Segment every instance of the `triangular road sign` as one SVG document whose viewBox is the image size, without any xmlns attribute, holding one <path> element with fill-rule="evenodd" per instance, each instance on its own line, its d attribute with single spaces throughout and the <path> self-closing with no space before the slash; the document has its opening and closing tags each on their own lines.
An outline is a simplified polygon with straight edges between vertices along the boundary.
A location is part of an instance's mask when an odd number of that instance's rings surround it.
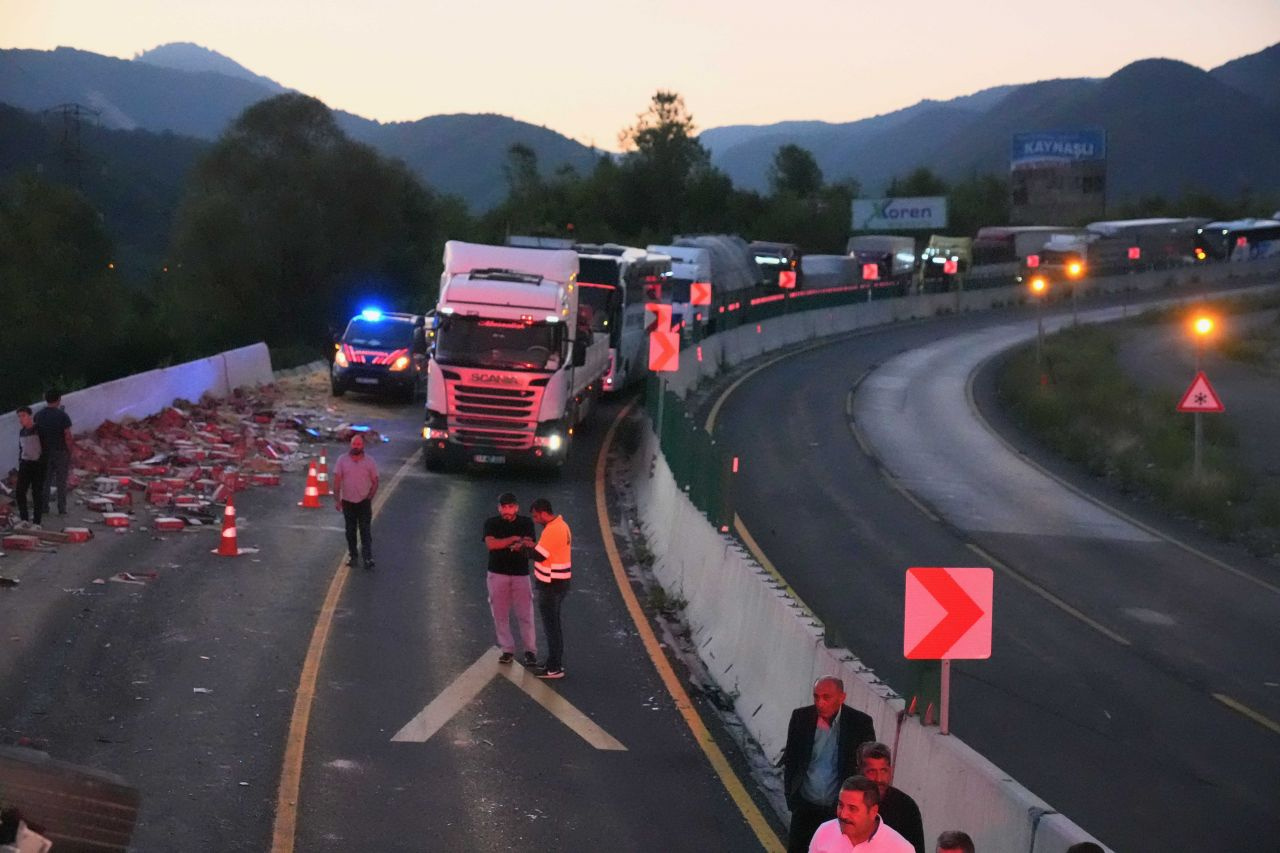
<svg viewBox="0 0 1280 853">
<path fill-rule="evenodd" d="M 626 751 L 626 747 L 610 735 L 574 706 L 519 664 L 498 664 L 498 648 L 492 648 L 486 652 L 391 738 L 393 742 L 425 742 L 467 705 L 495 678 L 505 678 L 529 696 L 596 749 Z"/>
<path fill-rule="evenodd" d="M 1183 396 L 1177 407 L 1178 412 L 1225 412 L 1224 407 L 1203 371 L 1199 371 L 1188 389 Z"/>
</svg>

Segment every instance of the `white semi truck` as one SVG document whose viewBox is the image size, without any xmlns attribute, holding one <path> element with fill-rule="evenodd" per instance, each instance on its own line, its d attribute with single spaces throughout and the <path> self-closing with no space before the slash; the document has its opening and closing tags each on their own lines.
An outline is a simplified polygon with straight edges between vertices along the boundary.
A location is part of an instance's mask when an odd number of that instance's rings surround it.
<svg viewBox="0 0 1280 853">
<path fill-rule="evenodd" d="M 594 334 L 579 313 L 578 256 L 574 251 L 488 246 L 451 241 L 446 244 L 433 347 L 428 372 L 426 414 L 423 432 L 425 464 L 434 471 L 470 464 L 487 465 L 521 464 L 559 468 L 567 457 L 574 429 L 589 413 L 602 391 L 602 380 L 609 363 L 609 336 Z"/>
</svg>

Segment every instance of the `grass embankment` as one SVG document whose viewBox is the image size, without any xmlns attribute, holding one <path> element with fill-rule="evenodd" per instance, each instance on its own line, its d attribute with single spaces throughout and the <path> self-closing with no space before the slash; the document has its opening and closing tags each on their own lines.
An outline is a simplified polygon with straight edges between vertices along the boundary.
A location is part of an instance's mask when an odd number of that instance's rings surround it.
<svg viewBox="0 0 1280 853">
<path fill-rule="evenodd" d="M 1197 482 L 1192 478 L 1193 416 L 1174 412 L 1182 388 L 1143 390 L 1124 374 L 1117 359 L 1118 343 L 1127 327 L 1080 326 L 1046 337 L 1044 361 L 1048 383 L 1041 386 L 1036 370 L 1034 344 L 1013 354 L 997 377 L 999 395 L 1017 422 L 1049 447 L 1127 493 L 1150 499 L 1168 510 L 1194 519 L 1217 537 L 1241 541 L 1257 554 L 1280 554 L 1280 484 L 1260 482 L 1238 458 L 1236 436 L 1227 419 L 1220 415 L 1204 417 L 1203 477 Z M 1248 353 L 1269 351 L 1265 340 L 1280 337 L 1280 328 L 1260 331 L 1249 339 L 1256 343 L 1223 345 Z"/>
</svg>

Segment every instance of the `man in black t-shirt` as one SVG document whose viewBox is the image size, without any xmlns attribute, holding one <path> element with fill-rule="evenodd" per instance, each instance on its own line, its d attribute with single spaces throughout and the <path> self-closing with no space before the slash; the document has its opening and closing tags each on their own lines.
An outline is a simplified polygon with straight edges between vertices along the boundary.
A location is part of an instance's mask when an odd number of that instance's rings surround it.
<svg viewBox="0 0 1280 853">
<path fill-rule="evenodd" d="M 488 518 L 484 524 L 483 535 L 489 556 L 487 578 L 489 599 L 500 652 L 499 663 L 508 664 L 514 660 L 514 644 L 510 624 L 510 614 L 514 611 L 520 631 L 523 648 L 523 662 L 527 667 L 536 665 L 536 640 L 531 581 L 529 574 L 528 551 L 534 544 L 534 526 L 530 517 L 518 515 L 518 499 L 512 493 L 503 493 L 498 500 L 499 515 Z"/>
<path fill-rule="evenodd" d="M 70 465 L 72 438 L 72 421 L 62 408 L 60 392 L 51 388 L 45 395 L 46 406 L 36 413 L 33 419 L 35 428 L 39 436 L 43 451 L 45 474 L 43 493 L 41 497 L 43 513 L 47 515 L 50 509 L 50 493 L 56 489 L 56 505 L 59 516 L 65 516 L 67 509 L 67 490 Z"/>
</svg>

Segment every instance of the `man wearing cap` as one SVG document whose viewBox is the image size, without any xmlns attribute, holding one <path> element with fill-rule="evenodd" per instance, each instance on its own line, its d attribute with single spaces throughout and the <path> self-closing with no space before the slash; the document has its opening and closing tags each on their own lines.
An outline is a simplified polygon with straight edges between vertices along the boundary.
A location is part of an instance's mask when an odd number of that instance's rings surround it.
<svg viewBox="0 0 1280 853">
<path fill-rule="evenodd" d="M 522 661 L 526 666 L 533 667 L 537 665 L 532 590 L 529 568 L 529 550 L 533 544 L 535 531 L 531 517 L 519 515 L 519 504 L 515 495 L 508 492 L 498 497 L 498 514 L 484 521 L 483 537 L 488 553 L 487 589 L 500 652 L 499 663 L 508 664 L 514 660 L 515 647 L 510 624 L 511 614 L 514 610 L 524 651 Z"/>
<path fill-rule="evenodd" d="M 373 460 L 364 453 L 365 445 L 363 436 L 357 434 L 351 438 L 349 451 L 338 459 L 333 472 L 333 490 L 335 497 L 335 507 L 343 512 L 349 556 L 348 565 L 355 566 L 362 550 L 364 568 L 368 570 L 374 568 L 371 533 L 372 503 L 379 484 L 378 469 Z M 359 534 L 361 550 L 357 550 L 357 530 Z"/>
</svg>

